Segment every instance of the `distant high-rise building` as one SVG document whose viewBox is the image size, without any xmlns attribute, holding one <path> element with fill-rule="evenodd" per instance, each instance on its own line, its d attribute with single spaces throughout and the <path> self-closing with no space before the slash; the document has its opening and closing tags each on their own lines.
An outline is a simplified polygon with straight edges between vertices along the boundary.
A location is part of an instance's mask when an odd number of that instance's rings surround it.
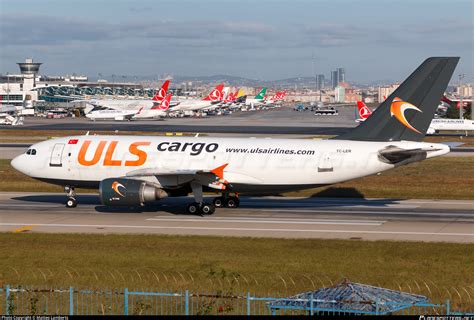
<svg viewBox="0 0 474 320">
<path fill-rule="evenodd" d="M 324 86 L 325 80 L 325 76 L 322 74 L 317 74 L 316 77 L 316 88 L 317 90 L 321 90 Z"/>
<path fill-rule="evenodd" d="M 337 71 L 332 71 L 331 74 L 331 86 L 333 89 L 337 87 L 338 83 L 338 75 Z"/>
<path fill-rule="evenodd" d="M 337 68 L 337 69 L 331 72 L 331 86 L 333 89 L 337 87 L 339 83 L 344 82 L 346 81 L 345 76 L 345 69 L 343 68 Z"/>
<path fill-rule="evenodd" d="M 338 83 L 347 81 L 345 79 L 345 69 L 343 68 L 338 68 L 336 69 L 338 78 Z"/>
</svg>

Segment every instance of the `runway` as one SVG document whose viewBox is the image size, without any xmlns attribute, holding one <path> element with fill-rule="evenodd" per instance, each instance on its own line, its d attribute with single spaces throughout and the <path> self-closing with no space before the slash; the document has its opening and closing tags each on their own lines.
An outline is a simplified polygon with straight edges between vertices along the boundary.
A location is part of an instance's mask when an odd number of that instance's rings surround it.
<svg viewBox="0 0 474 320">
<path fill-rule="evenodd" d="M 192 201 L 191 198 L 170 198 L 151 206 L 137 209 L 103 207 L 96 195 L 79 195 L 77 208 L 69 209 L 64 207 L 65 196 L 61 194 L 37 193 L 0 193 L 0 231 L 9 232 L 93 233 L 130 233 L 188 235 L 243 236 L 254 237 L 301 238 L 349 239 L 356 240 L 378 240 L 448 242 L 474 243 L 474 201 L 370 199 L 302 198 L 283 198 L 279 197 L 249 198 L 245 197 L 241 199 L 241 207 L 236 209 L 218 209 L 214 216 L 200 217 L 183 214 L 186 204 Z"/>
</svg>

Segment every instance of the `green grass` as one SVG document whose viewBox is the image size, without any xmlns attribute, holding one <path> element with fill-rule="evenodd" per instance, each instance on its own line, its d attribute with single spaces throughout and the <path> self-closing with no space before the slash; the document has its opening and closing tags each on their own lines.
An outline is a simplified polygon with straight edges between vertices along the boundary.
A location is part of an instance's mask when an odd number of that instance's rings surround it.
<svg viewBox="0 0 474 320">
<path fill-rule="evenodd" d="M 223 289 L 239 292 L 250 290 L 257 294 L 290 294 L 330 285 L 346 278 L 352 281 L 415 292 L 427 295 L 435 302 L 449 298 L 454 287 L 466 296 L 464 289 L 474 295 L 474 249 L 472 244 L 406 242 L 333 240 L 302 240 L 187 236 L 59 234 L 24 233 L 20 234 L 0 233 L 0 285 L 70 286 L 93 288 L 153 288 L 174 290 L 186 288 L 193 290 L 209 291 Z M 453 295 L 453 301 L 461 301 Z"/>
<path fill-rule="evenodd" d="M 474 157 L 441 157 L 428 160 L 387 171 L 377 176 L 372 176 L 334 185 L 329 187 L 305 190 L 297 192 L 287 193 L 288 196 L 319 196 L 338 197 L 397 198 L 462 199 L 474 199 Z M 63 192 L 61 187 L 39 182 L 16 171 L 10 166 L 10 160 L 0 160 L 0 191 L 39 192 Z M 81 190 L 77 192 L 91 192 L 91 190 Z"/>
<path fill-rule="evenodd" d="M 474 157 L 439 157 L 397 168 L 383 172 L 379 175 L 370 176 L 343 183 L 333 185 L 329 187 L 305 190 L 297 192 L 288 193 L 289 196 L 307 196 L 350 197 L 385 198 L 397 198 L 408 199 L 412 198 L 427 199 L 467 199 L 474 200 Z"/>
</svg>

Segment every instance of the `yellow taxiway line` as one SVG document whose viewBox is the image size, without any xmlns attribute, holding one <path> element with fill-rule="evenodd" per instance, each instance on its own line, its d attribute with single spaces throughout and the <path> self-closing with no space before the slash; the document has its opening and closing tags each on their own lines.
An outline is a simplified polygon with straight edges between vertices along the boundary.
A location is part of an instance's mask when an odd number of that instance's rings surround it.
<svg viewBox="0 0 474 320">
<path fill-rule="evenodd" d="M 12 233 L 21 233 L 31 231 L 33 229 L 34 225 L 26 225 L 21 227 L 20 227 L 13 230 L 12 229 Z"/>
</svg>

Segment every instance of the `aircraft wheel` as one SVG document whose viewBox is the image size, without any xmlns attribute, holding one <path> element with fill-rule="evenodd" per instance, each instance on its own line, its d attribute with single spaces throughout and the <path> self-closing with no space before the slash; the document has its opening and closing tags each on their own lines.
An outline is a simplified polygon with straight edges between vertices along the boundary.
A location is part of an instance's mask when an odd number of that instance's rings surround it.
<svg viewBox="0 0 474 320">
<path fill-rule="evenodd" d="M 213 203 L 216 208 L 223 207 L 224 205 L 224 197 L 216 197 L 213 201 Z"/>
<path fill-rule="evenodd" d="M 215 206 L 212 204 L 210 204 L 204 203 L 201 208 L 201 210 L 202 214 L 206 215 L 210 215 L 214 214 L 215 210 Z"/>
<path fill-rule="evenodd" d="M 66 203 L 66 207 L 71 208 L 73 208 L 77 206 L 77 200 L 73 198 L 68 198 L 67 202 Z"/>
<path fill-rule="evenodd" d="M 194 202 L 194 203 L 189 204 L 187 208 L 188 212 L 189 213 L 195 215 L 200 214 L 201 210 L 199 209 L 201 209 L 198 203 Z"/>
<path fill-rule="evenodd" d="M 225 200 L 225 207 L 230 208 L 235 208 L 239 207 L 240 203 L 239 199 L 236 197 L 230 197 Z"/>
</svg>

